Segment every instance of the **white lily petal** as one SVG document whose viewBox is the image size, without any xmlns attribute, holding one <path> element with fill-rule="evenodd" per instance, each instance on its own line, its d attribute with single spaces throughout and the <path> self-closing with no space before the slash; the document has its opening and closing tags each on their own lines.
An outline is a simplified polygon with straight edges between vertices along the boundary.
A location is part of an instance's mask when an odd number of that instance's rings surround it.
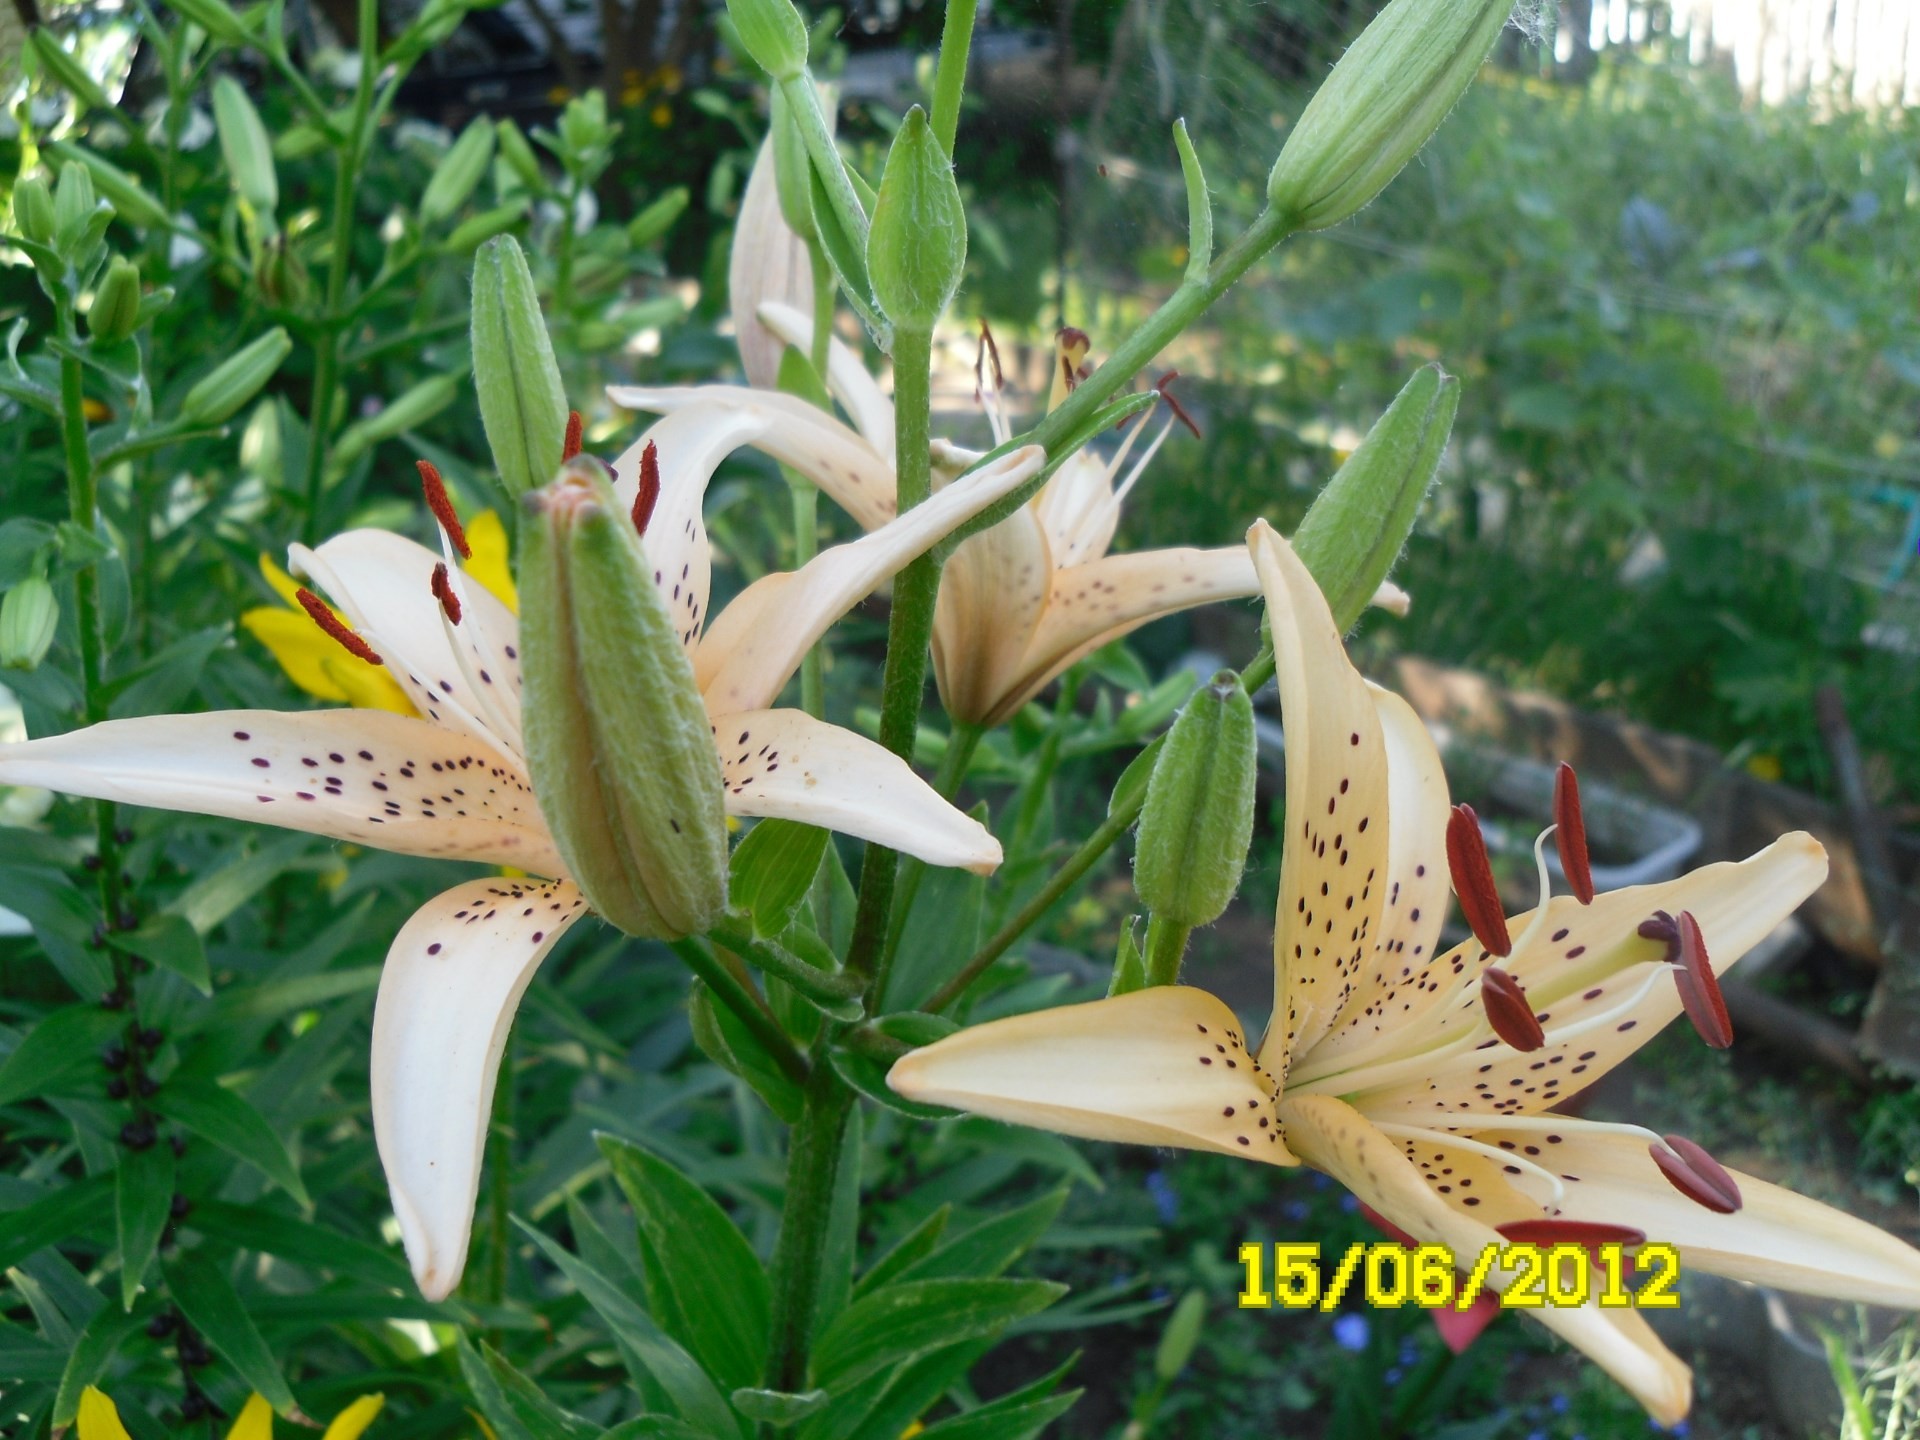
<svg viewBox="0 0 1920 1440">
<path fill-rule="evenodd" d="M 1045 613 L 1054 565 L 1043 528 L 1029 505 L 957 547 L 943 569 L 936 609 L 932 645 L 935 674 L 943 704 L 954 719 L 975 724 L 991 723 L 1000 710 Z"/>
<path fill-rule="evenodd" d="M 1289 1144 L 1310 1165 L 1337 1180 L 1378 1213 L 1420 1242 L 1445 1244 L 1456 1257 L 1477 1257 L 1485 1245 L 1502 1243 L 1498 1232 L 1437 1196 L 1398 1147 L 1356 1110 L 1329 1096 L 1291 1097 L 1279 1108 Z M 1576 1308 L 1543 1307 L 1524 1311 L 1593 1359 L 1626 1388 L 1660 1423 L 1670 1425 L 1686 1415 L 1691 1399 L 1691 1377 L 1687 1367 L 1666 1349 L 1640 1315 L 1630 1310 L 1602 1309 L 1592 1303 Z M 1503 1290 L 1508 1279 L 1496 1271 L 1489 1281 Z"/>
<path fill-rule="evenodd" d="M 1266 595 L 1287 744 L 1285 840 L 1275 938 L 1275 1013 L 1261 1048 L 1262 1062 L 1285 1080 L 1291 1062 L 1326 1032 L 1358 981 L 1377 937 L 1388 891 L 1389 809 L 1387 762 L 1380 715 L 1369 687 L 1353 668 L 1321 590 L 1288 544 L 1262 521 L 1253 525 L 1248 543 Z"/>
<path fill-rule="evenodd" d="M 779 365 L 786 342 L 768 331 L 757 318 L 762 301 L 782 301 L 801 306 L 811 304 L 813 292 L 812 264 L 807 245 L 786 225 L 779 203 L 771 136 L 760 147 L 743 194 L 730 253 L 729 300 L 741 359 L 749 385 L 769 389 L 778 385 Z"/>
<path fill-rule="evenodd" d="M 1044 528 L 1057 564 L 1064 569 L 1090 562 L 1105 555 L 1118 525 L 1122 504 L 1113 484 L 1114 461 L 1104 461 L 1084 448 L 1065 460 L 1033 502 L 1035 517 Z"/>
<path fill-rule="evenodd" d="M 512 865 L 541 875 L 565 874 L 524 775 L 510 759 L 469 737 L 418 718 L 371 710 L 277 711 L 245 710 L 109 721 L 69 734 L 0 747 L 0 785 L 38 785 L 63 793 L 269 824 L 400 853 Z"/>
<path fill-rule="evenodd" d="M 567 881 L 547 884 L 494 878 L 470 881 L 443 893 L 417 911 L 392 942 L 380 979 L 372 1036 L 371 1094 L 375 1134 L 401 1235 L 420 1290 L 430 1300 L 442 1300 L 458 1284 L 466 1256 L 497 1070 L 519 1000 L 535 971 L 567 928 L 587 911 L 579 890 Z"/>
<path fill-rule="evenodd" d="M 828 390 L 846 412 L 856 429 L 891 468 L 895 463 L 895 419 L 893 402 L 850 347 L 836 337 L 830 337 L 827 380 Z M 758 316 L 767 329 L 803 353 L 811 354 L 813 331 L 811 317 L 797 307 L 805 301 L 790 305 L 768 300 L 759 307 Z"/>
<path fill-rule="evenodd" d="M 694 654 L 696 677 L 711 712 L 762 709 L 776 698 L 809 650 L 836 620 L 911 560 L 928 551 L 950 532 L 1039 472 L 1047 460 L 1042 448 L 1028 445 L 947 486 L 899 518 L 857 540 L 829 548 L 798 571 L 766 576 L 735 598 L 715 620 Z"/>
<path fill-rule="evenodd" d="M 897 1061 L 889 1075 L 889 1085 L 904 1097 L 1085 1138 L 1204 1150 L 1285 1166 L 1296 1163 L 1275 1123 L 1270 1080 L 1258 1071 L 1233 1012 L 1204 989 L 1171 985 L 1003 1019 L 963 1030 Z"/>
<path fill-rule="evenodd" d="M 793 709 L 772 709 L 718 715 L 711 721 L 722 764 L 725 806 L 730 815 L 794 819 L 881 844 L 934 864 L 989 874 L 1002 860 L 1001 846 L 984 827 L 939 796 L 906 763 L 873 741 Z"/>
<path fill-rule="evenodd" d="M 715 385 L 691 387 L 610 387 L 607 393 L 614 404 L 636 411 L 673 415 L 697 407 L 710 417 L 729 412 L 751 416 L 760 428 L 741 443 L 750 443 L 809 478 L 864 529 L 875 529 L 895 516 L 896 483 L 893 466 L 855 431 L 816 406 L 781 392 Z"/>
<path fill-rule="evenodd" d="M 1683 1269 L 1698 1269 L 1764 1285 L 1859 1302 L 1920 1310 L 1920 1252 L 1865 1221 L 1735 1170 L 1743 1207 L 1732 1215 L 1711 1212 L 1678 1192 L 1653 1164 L 1646 1141 L 1569 1118 L 1556 1122 L 1551 1153 L 1554 1168 L 1575 1177 L 1565 1187 L 1563 1218 L 1631 1225 L 1655 1240 L 1679 1245 Z M 1488 1141 L 1544 1140 L 1488 1132 Z"/>
</svg>

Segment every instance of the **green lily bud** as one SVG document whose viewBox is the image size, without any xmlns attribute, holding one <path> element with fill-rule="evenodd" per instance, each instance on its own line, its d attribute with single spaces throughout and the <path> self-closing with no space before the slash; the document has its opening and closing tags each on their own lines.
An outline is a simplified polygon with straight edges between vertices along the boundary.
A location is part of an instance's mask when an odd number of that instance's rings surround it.
<svg viewBox="0 0 1920 1440">
<path fill-rule="evenodd" d="M 966 253 L 966 219 L 950 160 L 936 138 L 923 109 L 911 108 L 891 147 L 878 190 L 867 243 L 867 264 L 874 295 L 883 313 L 898 328 L 929 331 L 945 309 L 963 275 Z"/>
<path fill-rule="evenodd" d="M 1427 364 L 1416 373 L 1315 500 L 1291 540 L 1296 552 L 1322 587 L 1336 622 L 1344 630 L 1354 625 L 1401 552 L 1445 450 L 1459 401 L 1459 382 L 1435 364 Z"/>
<path fill-rule="evenodd" d="M 771 91 L 770 134 L 774 158 L 776 190 L 782 218 L 795 235 L 806 237 L 814 235 L 815 222 L 812 210 L 811 161 L 807 151 L 805 138 L 794 116 L 784 88 L 776 86 Z"/>
<path fill-rule="evenodd" d="M 215 38 L 230 44 L 244 44 L 248 39 L 248 30 L 236 12 L 221 0 L 181 0 L 180 4 L 169 0 L 170 7 Z"/>
<path fill-rule="evenodd" d="M 799 75 L 808 63 L 809 39 L 805 21 L 791 0 L 727 0 L 727 12 L 751 58 L 776 81 Z"/>
<path fill-rule="evenodd" d="M 1225 669 L 1194 693 L 1171 729 L 1149 781 L 1137 839 L 1134 880 L 1136 892 L 1158 919 L 1189 928 L 1210 923 L 1224 911 L 1239 883 L 1252 833 L 1257 757 L 1252 705 L 1237 673 Z"/>
<path fill-rule="evenodd" d="M 411 387 L 381 409 L 377 414 L 348 426 L 337 439 L 332 452 L 333 463 L 342 467 L 349 465 L 375 445 L 422 425 L 451 406 L 458 397 L 464 382 L 464 374 L 433 376 Z"/>
<path fill-rule="evenodd" d="M 431 225 L 450 216 L 462 207 L 472 194 L 491 162 L 495 144 L 495 126 L 482 116 L 475 120 L 464 130 L 436 169 L 420 200 L 419 215 L 422 224 Z"/>
<path fill-rule="evenodd" d="M 546 180 L 537 156 L 523 131 L 510 119 L 502 119 L 496 123 L 495 131 L 500 154 L 527 188 L 537 194 L 546 190 Z"/>
<path fill-rule="evenodd" d="M 43 28 L 36 28 L 29 38 L 38 64 L 80 103 L 83 111 L 87 109 L 110 110 L 114 104 L 95 79 L 75 57 L 61 45 L 53 33 Z"/>
<path fill-rule="evenodd" d="M 45 577 L 34 574 L 21 580 L 9 590 L 0 605 L 0 667 L 31 671 L 46 657 L 54 638 L 59 618 L 59 606 L 54 590 Z"/>
<path fill-rule="evenodd" d="M 1293 127 L 1267 183 L 1269 203 L 1302 230 L 1322 229 L 1347 218 L 1370 202 L 1428 140 L 1478 72 L 1509 16 L 1512 0 L 1392 0 L 1345 53 Z"/>
<path fill-rule="evenodd" d="M 598 90 L 591 90 L 571 100 L 563 109 L 555 126 L 564 156 L 576 163 L 590 163 L 610 144 L 617 134 L 619 126 L 609 124 L 604 93 Z"/>
<path fill-rule="evenodd" d="M 107 271 L 96 291 L 86 319 L 91 337 L 108 344 L 117 343 L 133 334 L 139 322 L 142 299 L 140 272 L 134 264 L 117 255 L 112 258 Z"/>
<path fill-rule="evenodd" d="M 686 186 L 677 186 L 667 190 L 640 212 L 627 226 L 627 238 L 635 248 L 644 247 L 663 237 L 685 211 L 690 203 L 690 193 Z"/>
<path fill-rule="evenodd" d="M 94 188 L 111 203 L 119 218 L 134 226 L 148 229 L 165 228 L 169 218 L 164 207 L 129 174 L 101 156 L 71 142 L 57 141 L 44 146 L 47 152 L 62 161 L 62 177 L 70 163 L 77 162 L 85 167 Z"/>
<path fill-rule="evenodd" d="M 80 240 L 94 214 L 98 201 L 91 173 L 87 166 L 75 160 L 69 160 L 62 164 L 53 197 L 54 234 L 52 243 L 63 253 L 71 250 Z"/>
<path fill-rule="evenodd" d="M 726 910 L 728 862 L 721 772 L 707 716 L 673 616 L 657 587 L 639 537 L 598 461 L 574 460 L 552 483 L 527 495 L 521 531 L 520 597 L 526 755 L 539 804 L 570 872 L 598 913 L 629 934 L 667 939 L 706 931 Z"/>
<path fill-rule="evenodd" d="M 469 254 L 482 243 L 506 232 L 519 224 L 526 214 L 527 204 L 524 196 L 506 204 L 471 217 L 454 228 L 447 237 L 446 248 L 454 254 Z"/>
<path fill-rule="evenodd" d="M 257 395 L 292 350 L 292 342 L 284 328 L 276 327 L 233 354 L 189 390 L 181 405 L 182 416 L 196 427 L 222 424 Z"/>
<path fill-rule="evenodd" d="M 15 221 L 21 235 L 30 241 L 40 244 L 52 242 L 56 228 L 55 208 L 52 193 L 44 178 L 36 174 L 21 178 L 13 185 L 12 200 Z"/>
<path fill-rule="evenodd" d="M 504 234 L 485 241 L 476 253 L 472 295 L 472 351 L 475 383 L 485 431 L 499 474 L 511 493 L 523 495 L 551 478 L 561 463 L 568 406 L 533 281 L 520 246 Z"/>
<path fill-rule="evenodd" d="M 222 75 L 214 82 L 212 98 L 216 128 L 233 188 L 258 218 L 270 220 L 278 206 L 279 190 L 272 146 L 259 113 L 241 85 L 231 75 Z"/>
<path fill-rule="evenodd" d="M 254 282 L 262 298 L 270 305 L 287 309 L 302 309 L 311 294 L 309 272 L 284 235 L 275 235 L 264 242 L 254 268 Z"/>
</svg>

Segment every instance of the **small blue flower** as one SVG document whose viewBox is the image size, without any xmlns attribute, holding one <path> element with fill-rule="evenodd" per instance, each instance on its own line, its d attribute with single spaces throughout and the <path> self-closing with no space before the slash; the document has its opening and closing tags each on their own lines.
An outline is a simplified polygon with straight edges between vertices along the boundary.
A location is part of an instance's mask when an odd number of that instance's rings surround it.
<svg viewBox="0 0 1920 1440">
<path fill-rule="evenodd" d="M 1156 1169 L 1148 1174 L 1145 1184 L 1162 1223 L 1170 1225 L 1176 1222 L 1179 1206 L 1179 1197 L 1163 1171 Z"/>
<path fill-rule="evenodd" d="M 1350 1214 L 1358 1212 L 1359 1202 L 1356 1196 L 1348 1192 L 1341 1197 L 1341 1209 Z"/>
<path fill-rule="evenodd" d="M 1546 1432 L 1539 1430 L 1535 1430 L 1528 1433 L 1526 1440 L 1547 1440 Z"/>
<path fill-rule="evenodd" d="M 1335 1342 L 1345 1349 L 1354 1352 L 1363 1351 L 1367 1346 L 1370 1334 L 1369 1320 L 1362 1314 L 1350 1312 L 1337 1317 L 1332 1326 Z"/>
<path fill-rule="evenodd" d="M 1570 1407 L 1570 1398 L 1564 1394 L 1557 1394 L 1552 1397 L 1551 1408 L 1555 1414 L 1566 1414 Z"/>
<path fill-rule="evenodd" d="M 1386 1370 L 1384 1377 L 1386 1384 L 1390 1386 L 1397 1385 L 1403 1377 L 1404 1371 L 1397 1365 Z"/>
<path fill-rule="evenodd" d="M 1310 1205 L 1306 1201 L 1296 1199 L 1284 1202 L 1282 1208 L 1284 1217 L 1289 1221 L 1295 1223 L 1303 1223 L 1309 1218 L 1311 1211 Z"/>
<path fill-rule="evenodd" d="M 1315 1172 L 1309 1178 L 1314 1189 L 1324 1189 L 1332 1183 L 1329 1177 Z"/>
<path fill-rule="evenodd" d="M 1417 1347 L 1411 1338 L 1402 1339 L 1398 1354 L 1398 1363 L 1402 1366 L 1407 1366 L 1413 1364 L 1418 1354 Z"/>
</svg>

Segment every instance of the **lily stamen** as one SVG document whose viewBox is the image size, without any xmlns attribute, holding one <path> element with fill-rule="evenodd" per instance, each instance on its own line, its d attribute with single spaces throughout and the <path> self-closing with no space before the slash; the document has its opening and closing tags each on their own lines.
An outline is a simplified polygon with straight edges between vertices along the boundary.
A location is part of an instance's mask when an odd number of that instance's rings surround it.
<svg viewBox="0 0 1920 1440">
<path fill-rule="evenodd" d="M 1470 805 L 1462 803 L 1453 807 L 1446 831 L 1446 849 L 1451 877 L 1463 914 L 1475 936 L 1487 950 L 1503 958 L 1511 953 L 1512 945 L 1478 817 Z"/>
<path fill-rule="evenodd" d="M 1153 383 L 1153 387 L 1167 404 L 1175 417 L 1188 428 L 1196 439 L 1203 438 L 1199 427 L 1172 391 L 1170 385 L 1180 377 L 1178 370 L 1170 370 Z"/>
<path fill-rule="evenodd" d="M 1499 966 L 1490 966 L 1482 973 L 1480 993 L 1481 1008 L 1488 1024 L 1499 1038 L 1516 1050 L 1530 1054 L 1545 1044 L 1545 1033 L 1538 1019 L 1533 1012 L 1521 984 Z"/>
<path fill-rule="evenodd" d="M 1736 1181 L 1704 1148 L 1683 1136 L 1668 1135 L 1649 1147 L 1650 1156 L 1665 1178 L 1683 1195 L 1715 1213 L 1730 1214 L 1739 1211 L 1744 1202 Z"/>
<path fill-rule="evenodd" d="M 296 590 L 296 600 L 319 627 L 352 655 L 374 665 L 385 665 L 382 657 L 361 637 L 336 617 L 326 604 L 310 591 L 302 587 Z"/>
<path fill-rule="evenodd" d="M 1691 912 L 1683 910 L 1678 918 L 1676 983 L 1686 1014 L 1703 1041 L 1713 1048 L 1724 1049 L 1731 1045 L 1734 1037 L 1729 1013 L 1708 956 L 1700 926 Z"/>
<path fill-rule="evenodd" d="M 421 478 L 425 500 L 440 527 L 462 559 L 471 558 L 471 551 L 462 526 L 437 467 L 427 460 L 421 459 L 415 463 Z"/>
<path fill-rule="evenodd" d="M 1556 773 L 1553 805 L 1556 841 L 1562 867 L 1572 891 L 1583 906 L 1591 904 L 1595 896 L 1589 853 L 1580 802 L 1577 778 L 1571 765 L 1561 762 Z"/>
<path fill-rule="evenodd" d="M 434 567 L 430 582 L 430 588 L 449 622 L 456 626 L 461 623 L 462 613 L 460 601 L 449 584 L 449 567 L 443 562 Z"/>
<path fill-rule="evenodd" d="M 657 445 L 649 440 L 641 453 L 636 497 L 631 510 L 631 519 L 637 533 L 644 537 L 660 495 L 661 481 Z"/>
<path fill-rule="evenodd" d="M 1508 1222 L 1494 1227 L 1504 1238 L 1514 1243 L 1544 1246 L 1566 1243 L 1581 1245 L 1590 1249 L 1608 1245 L 1633 1248 L 1646 1244 L 1646 1232 L 1633 1227 L 1599 1222 L 1547 1218 Z"/>
<path fill-rule="evenodd" d="M 563 444 L 562 462 L 570 461 L 581 453 L 584 435 L 584 421 L 580 411 L 570 409 Z"/>
</svg>

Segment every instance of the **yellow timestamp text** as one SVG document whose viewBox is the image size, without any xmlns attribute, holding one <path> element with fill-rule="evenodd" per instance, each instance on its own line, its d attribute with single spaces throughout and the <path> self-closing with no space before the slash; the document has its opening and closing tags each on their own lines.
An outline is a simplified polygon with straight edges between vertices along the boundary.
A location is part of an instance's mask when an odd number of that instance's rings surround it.
<svg viewBox="0 0 1920 1440">
<path fill-rule="evenodd" d="M 1238 1250 L 1244 1278 L 1239 1307 L 1335 1310 L 1357 1285 L 1371 1306 L 1469 1309 L 1484 1294 L 1508 1308 L 1574 1308 L 1593 1301 L 1603 1308 L 1671 1309 L 1678 1306 L 1679 1251 L 1668 1243 L 1644 1243 L 1629 1253 L 1621 1244 L 1523 1243 L 1490 1244 L 1464 1262 L 1448 1247 L 1434 1243 L 1410 1247 L 1387 1241 L 1350 1244 L 1331 1266 L 1323 1265 L 1318 1242 L 1245 1243 Z"/>
</svg>

